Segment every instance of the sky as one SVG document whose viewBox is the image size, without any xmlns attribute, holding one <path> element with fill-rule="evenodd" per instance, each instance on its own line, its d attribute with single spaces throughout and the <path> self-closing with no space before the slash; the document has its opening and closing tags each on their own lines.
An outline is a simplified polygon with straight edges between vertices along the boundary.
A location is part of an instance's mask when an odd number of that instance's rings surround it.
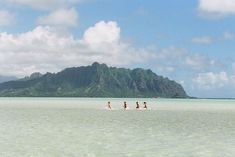
<svg viewBox="0 0 235 157">
<path fill-rule="evenodd" d="M 235 0 L 123 0 L 116 1 L 112 0 L 0 0 L 0 75 L 23 77 L 29 75 L 34 72 L 57 72 L 65 68 L 74 66 L 89 65 L 96 61 L 113 66 L 129 68 L 141 68 L 150 69 L 157 74 L 179 82 L 190 96 L 200 97 L 223 98 L 235 98 Z"/>
</svg>

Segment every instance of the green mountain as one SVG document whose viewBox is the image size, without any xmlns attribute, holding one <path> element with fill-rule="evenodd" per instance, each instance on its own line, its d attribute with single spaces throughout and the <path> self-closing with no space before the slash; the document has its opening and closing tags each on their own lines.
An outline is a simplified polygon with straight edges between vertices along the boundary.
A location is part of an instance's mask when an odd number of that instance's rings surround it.
<svg viewBox="0 0 235 157">
<path fill-rule="evenodd" d="M 21 97 L 25 96 L 30 97 L 155 97 L 178 98 L 184 98 L 188 97 L 181 85 L 175 82 L 161 76 L 157 75 L 150 70 L 145 70 L 138 68 L 133 70 L 127 69 L 122 68 L 110 67 L 104 64 L 100 64 L 96 62 L 90 66 L 86 66 L 78 67 L 68 68 L 60 72 L 54 74 L 50 73 L 43 75 L 37 73 L 30 77 L 26 79 L 22 79 L 15 81 L 6 82 L 0 84 L 0 96 L 17 96 Z"/>
</svg>

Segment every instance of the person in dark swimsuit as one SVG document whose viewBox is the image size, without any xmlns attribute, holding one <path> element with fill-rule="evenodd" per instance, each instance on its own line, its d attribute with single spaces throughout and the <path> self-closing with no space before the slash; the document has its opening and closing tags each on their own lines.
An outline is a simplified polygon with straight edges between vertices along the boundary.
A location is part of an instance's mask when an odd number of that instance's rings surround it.
<svg viewBox="0 0 235 157">
<path fill-rule="evenodd" d="M 136 102 L 136 109 L 139 109 L 140 107 L 140 106 L 138 102 Z"/>
<path fill-rule="evenodd" d="M 142 108 L 147 109 L 148 109 L 147 104 L 148 103 L 144 102 L 144 107 Z"/>
<path fill-rule="evenodd" d="M 127 108 L 127 104 L 128 103 L 124 102 L 124 107 L 123 105 L 125 111 Z"/>
<path fill-rule="evenodd" d="M 112 103 L 108 102 L 108 109 L 112 110 L 110 109 L 112 109 L 111 104 Z"/>
</svg>

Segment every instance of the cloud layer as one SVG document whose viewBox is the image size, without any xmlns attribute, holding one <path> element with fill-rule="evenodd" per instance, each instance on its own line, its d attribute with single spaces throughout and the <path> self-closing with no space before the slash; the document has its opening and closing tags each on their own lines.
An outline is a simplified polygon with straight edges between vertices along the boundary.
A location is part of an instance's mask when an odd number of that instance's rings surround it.
<svg viewBox="0 0 235 157">
<path fill-rule="evenodd" d="M 44 72 L 50 71 L 53 72 L 60 70 L 66 67 L 84 65 L 89 64 L 95 61 L 104 62 L 111 65 L 125 65 L 135 63 L 142 62 L 154 57 L 155 55 L 145 49 L 137 49 L 133 47 L 128 43 L 122 42 L 120 35 L 120 28 L 117 23 L 112 21 L 108 22 L 101 21 L 86 30 L 82 39 L 75 39 L 72 35 L 67 32 L 64 32 L 58 28 L 46 26 L 39 26 L 33 30 L 28 32 L 16 35 L 5 33 L 0 33 L 0 74 L 21 76 L 28 75 L 33 72 L 37 71 Z"/>
<path fill-rule="evenodd" d="M 78 25 L 78 14 L 76 10 L 72 8 L 73 9 L 61 9 L 53 11 L 53 12 L 46 16 L 42 16 L 37 19 L 37 23 L 40 25 L 54 26 L 65 27 L 74 27 Z"/>
<path fill-rule="evenodd" d="M 96 61 L 102 62 L 111 65 L 130 65 L 138 63 L 156 62 L 156 71 L 162 73 L 173 73 L 183 69 L 191 71 L 206 71 L 211 68 L 219 65 L 218 61 L 214 60 L 202 55 L 190 53 L 187 49 L 178 48 L 173 46 L 161 49 L 153 47 L 136 48 L 130 43 L 123 41 L 121 35 L 121 29 L 115 21 L 101 21 L 90 27 L 85 30 L 83 36 L 79 39 L 76 38 L 71 34 L 62 28 L 50 26 L 39 26 L 31 31 L 15 35 L 7 33 L 0 33 L 0 66 L 2 67 L 0 70 L 0 74 L 21 76 L 28 75 L 33 72 L 37 71 L 45 73 L 46 72 L 55 72 L 67 67 L 73 66 L 86 65 Z M 10 72 L 9 69 L 13 69 Z"/>
<path fill-rule="evenodd" d="M 79 2 L 82 0 L 3 0 L 2 2 L 8 3 L 10 5 L 18 5 L 23 6 L 30 7 L 34 9 L 43 10 L 52 10 L 62 8 L 66 8 L 78 3 Z"/>
<path fill-rule="evenodd" d="M 199 0 L 199 11 L 206 16 L 211 17 L 223 17 L 229 15 L 235 14 L 235 0 Z"/>
<path fill-rule="evenodd" d="M 210 90 L 213 89 L 217 89 L 224 88 L 226 86 L 235 86 L 235 75 L 228 75 L 227 72 L 223 71 L 222 72 L 214 73 L 215 72 L 199 73 L 197 76 L 193 81 L 197 87 L 197 88 Z"/>
</svg>

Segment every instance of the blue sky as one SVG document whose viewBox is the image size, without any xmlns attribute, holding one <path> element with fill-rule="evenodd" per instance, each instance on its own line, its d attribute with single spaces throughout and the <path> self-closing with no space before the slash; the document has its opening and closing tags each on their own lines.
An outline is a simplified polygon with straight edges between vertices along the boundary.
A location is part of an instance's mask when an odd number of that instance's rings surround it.
<svg viewBox="0 0 235 157">
<path fill-rule="evenodd" d="M 180 0 L 165 1 L 161 0 L 121 0 L 117 1 L 109 0 L 2 0 L 0 4 L 0 75 L 10 75 L 22 77 L 36 71 L 44 73 L 48 71 L 52 72 L 56 72 L 66 67 L 74 66 L 87 65 L 95 61 L 103 62 L 109 65 L 114 66 L 132 68 L 140 67 L 144 68 L 151 69 L 158 74 L 175 80 L 183 85 L 189 95 L 201 97 L 235 97 L 235 27 L 235 0 L 190 0 L 186 1 Z"/>
</svg>

